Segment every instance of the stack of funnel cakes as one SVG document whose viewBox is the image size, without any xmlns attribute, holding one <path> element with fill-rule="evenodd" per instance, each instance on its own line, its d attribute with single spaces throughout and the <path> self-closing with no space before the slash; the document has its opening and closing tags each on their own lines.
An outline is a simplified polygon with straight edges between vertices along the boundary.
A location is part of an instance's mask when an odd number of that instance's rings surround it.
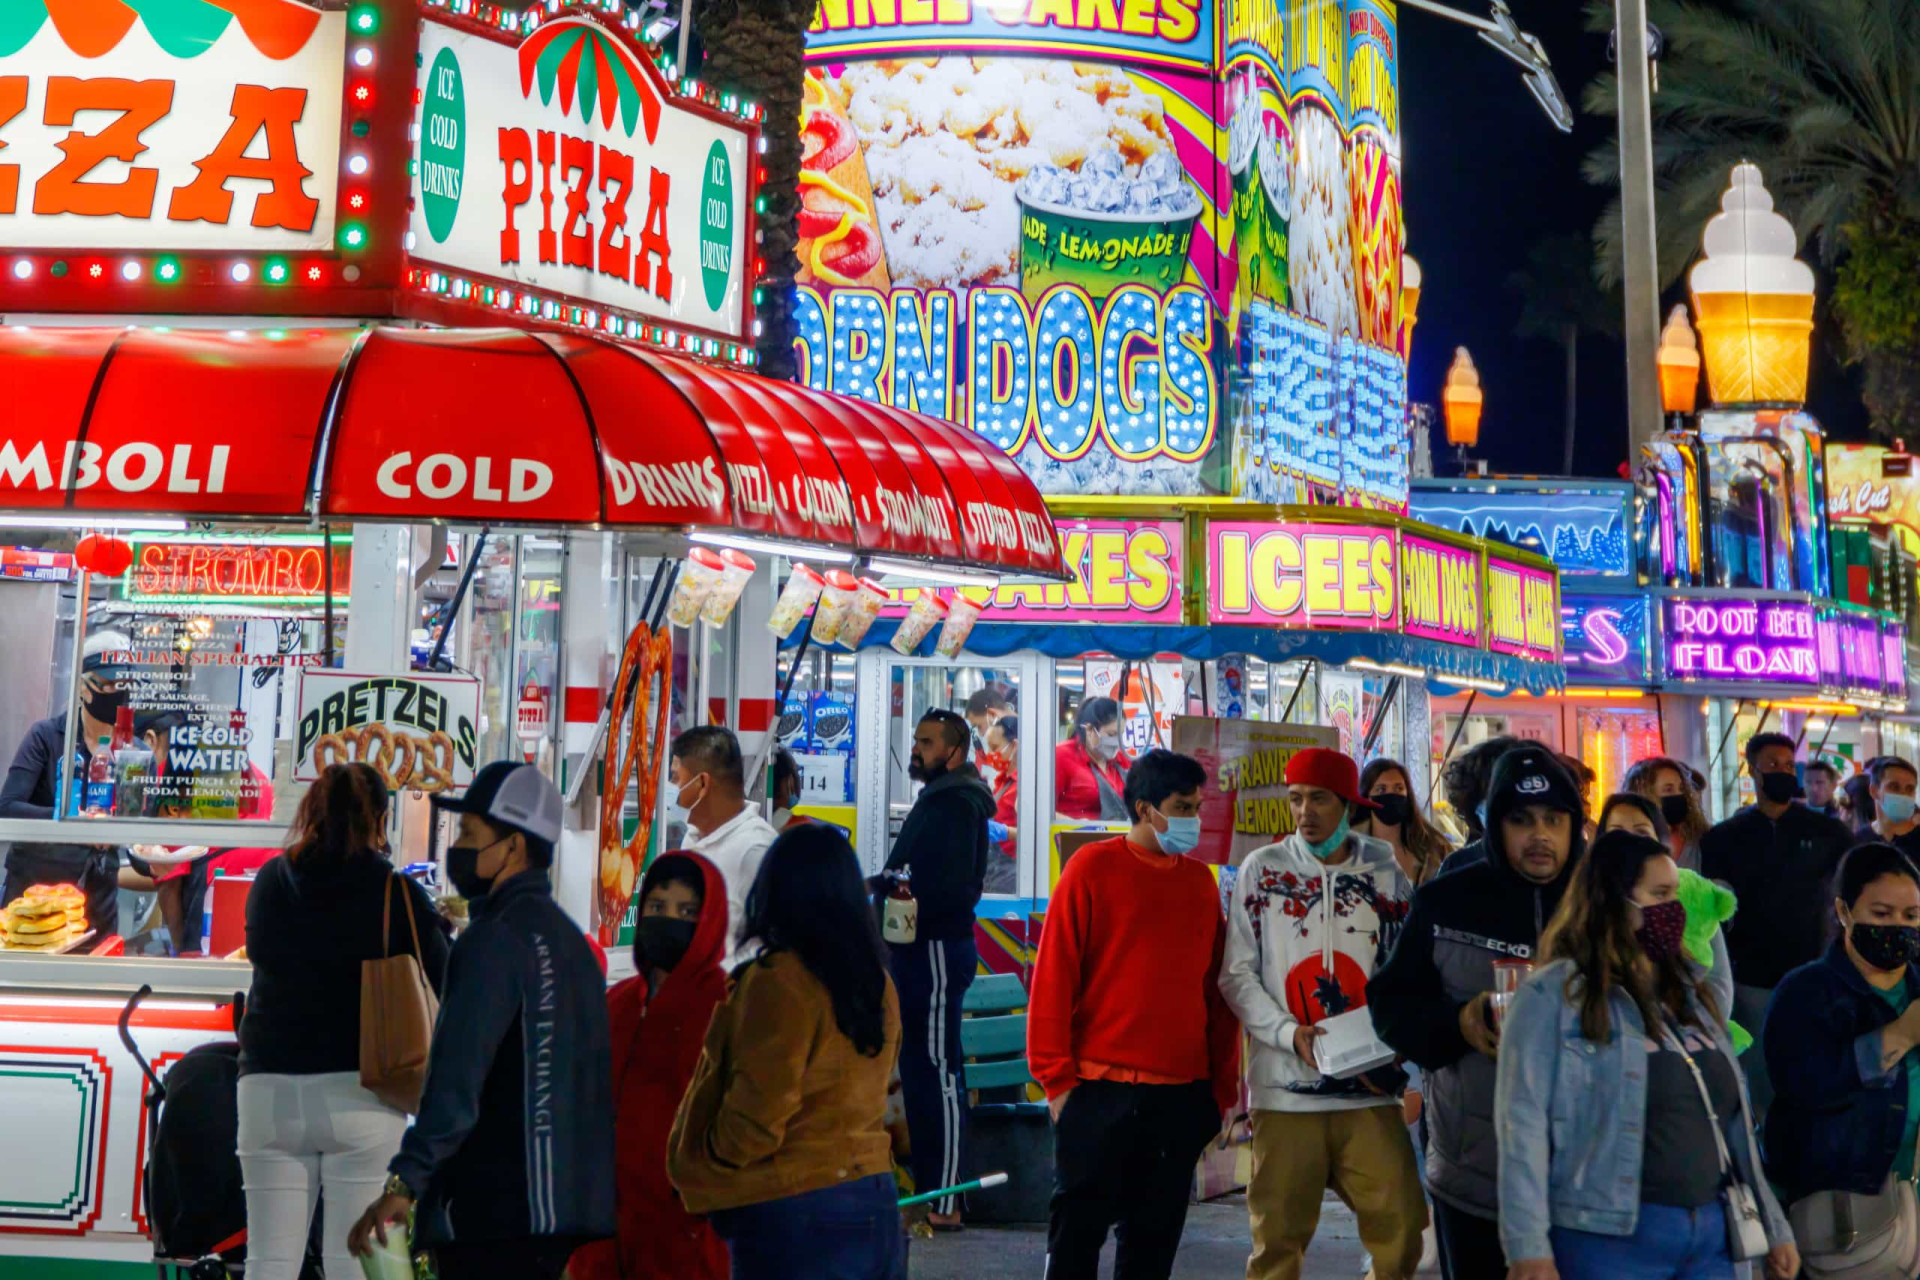
<svg viewBox="0 0 1920 1280">
<path fill-rule="evenodd" d="M 84 895 L 72 884 L 33 886 L 0 911 L 0 946 L 12 950 L 54 950 L 86 932 Z"/>
</svg>

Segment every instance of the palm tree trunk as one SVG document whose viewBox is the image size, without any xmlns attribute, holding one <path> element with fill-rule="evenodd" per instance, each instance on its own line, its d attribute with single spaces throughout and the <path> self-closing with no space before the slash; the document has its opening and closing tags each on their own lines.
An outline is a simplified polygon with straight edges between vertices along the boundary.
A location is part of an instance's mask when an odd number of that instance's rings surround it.
<svg viewBox="0 0 1920 1280">
<path fill-rule="evenodd" d="M 794 282 L 799 266 L 797 251 L 798 178 L 801 154 L 800 126 L 806 33 L 818 0 L 693 0 L 694 23 L 707 54 L 700 78 L 765 106 L 761 132 L 766 148 L 760 159 L 766 175 L 760 189 L 765 211 L 758 216 L 761 241 L 757 249 L 765 270 L 757 284 L 756 315 L 762 326 L 756 345 L 762 374 L 792 381 L 798 368 L 793 349 L 792 309 Z"/>
<path fill-rule="evenodd" d="M 1574 458 L 1577 412 L 1577 355 L 1578 327 L 1568 323 L 1563 328 L 1562 339 L 1565 351 L 1565 389 L 1563 467 L 1561 474 L 1570 476 L 1574 474 Z"/>
</svg>

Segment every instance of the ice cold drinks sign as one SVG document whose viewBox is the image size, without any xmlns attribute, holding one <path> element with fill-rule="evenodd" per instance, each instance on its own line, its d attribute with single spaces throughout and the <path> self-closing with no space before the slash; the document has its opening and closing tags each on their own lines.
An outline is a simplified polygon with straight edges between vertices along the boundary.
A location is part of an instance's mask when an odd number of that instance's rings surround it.
<svg viewBox="0 0 1920 1280">
<path fill-rule="evenodd" d="M 1735 681 L 1816 686 L 1820 683 L 1814 611 L 1810 605 L 1792 601 L 1762 600 L 1707 601 L 1670 598 L 1665 602 L 1665 675 L 1673 679 Z"/>
</svg>

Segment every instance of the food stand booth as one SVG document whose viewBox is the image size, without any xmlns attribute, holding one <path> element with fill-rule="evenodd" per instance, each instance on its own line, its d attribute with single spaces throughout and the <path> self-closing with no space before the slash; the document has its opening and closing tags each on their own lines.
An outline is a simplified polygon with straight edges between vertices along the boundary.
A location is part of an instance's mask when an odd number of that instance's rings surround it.
<svg viewBox="0 0 1920 1280">
<path fill-rule="evenodd" d="M 436 844 L 424 797 L 463 786 L 481 763 L 512 754 L 545 767 L 570 798 L 555 887 L 582 927 L 613 941 L 647 841 L 667 731 L 726 722 L 754 754 L 773 723 L 773 565 L 791 559 L 1054 579 L 1063 573 L 1049 512 L 1019 467 L 960 427 L 753 374 L 755 108 L 668 77 L 622 19 L 556 5 L 522 18 L 478 4 L 231 2 L 134 7 L 32 0 L 0 27 L 0 79 L 24 77 L 28 101 L 0 133 L 0 382 L 0 542 L 25 544 L 0 573 L 11 711 L 81 741 L 103 681 L 153 734 L 145 757 L 114 724 L 104 791 L 77 757 L 59 774 L 53 816 L 0 816 L 0 843 L 144 851 L 156 869 L 199 849 L 280 848 L 305 784 L 323 764 L 364 758 L 395 784 L 397 861 L 431 862 Z M 68 947 L 0 947 L 0 1031 L 8 1064 L 0 1118 L 14 1143 L 44 1154 L 0 1173 L 0 1274 L 109 1275 L 150 1266 L 141 1196 L 142 1082 L 113 1025 L 135 988 L 153 987 L 132 1028 L 161 1070 L 191 1046 L 232 1034 L 229 1004 L 250 975 L 226 933 L 245 879 L 211 877 L 207 934 L 129 949 L 132 931 L 72 930 Z M 90 98 L 109 79 L 150 95 L 111 118 Z M 653 176 L 643 195 L 619 181 L 626 166 Z M 624 764 L 605 803 L 603 756 Z"/>
</svg>

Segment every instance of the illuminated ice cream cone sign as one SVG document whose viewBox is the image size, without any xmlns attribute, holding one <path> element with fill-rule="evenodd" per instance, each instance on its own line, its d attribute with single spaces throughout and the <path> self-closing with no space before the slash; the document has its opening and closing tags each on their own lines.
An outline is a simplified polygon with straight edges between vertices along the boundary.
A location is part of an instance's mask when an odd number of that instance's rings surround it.
<svg viewBox="0 0 1920 1280">
<path fill-rule="evenodd" d="M 1796 239 L 1792 226 L 1776 211 L 1756 165 L 1737 164 L 1720 212 L 1708 222 L 1703 239 L 1705 258 L 1690 271 L 1690 282 L 1711 398 L 1716 404 L 1803 403 L 1805 398 L 1814 297 L 1814 273 L 1795 257 Z"/>
<path fill-rule="evenodd" d="M 1476 446 L 1483 403 L 1478 373 L 1466 348 L 1459 346 L 1448 372 L 1442 395 L 1443 412 L 1448 442 L 1461 450 Z"/>
<path fill-rule="evenodd" d="M 1701 362 L 1697 338 L 1689 322 L 1685 305 L 1675 305 L 1661 334 L 1657 355 L 1657 363 L 1663 408 L 1667 413 L 1680 414 L 1691 413 L 1695 407 Z"/>
</svg>

